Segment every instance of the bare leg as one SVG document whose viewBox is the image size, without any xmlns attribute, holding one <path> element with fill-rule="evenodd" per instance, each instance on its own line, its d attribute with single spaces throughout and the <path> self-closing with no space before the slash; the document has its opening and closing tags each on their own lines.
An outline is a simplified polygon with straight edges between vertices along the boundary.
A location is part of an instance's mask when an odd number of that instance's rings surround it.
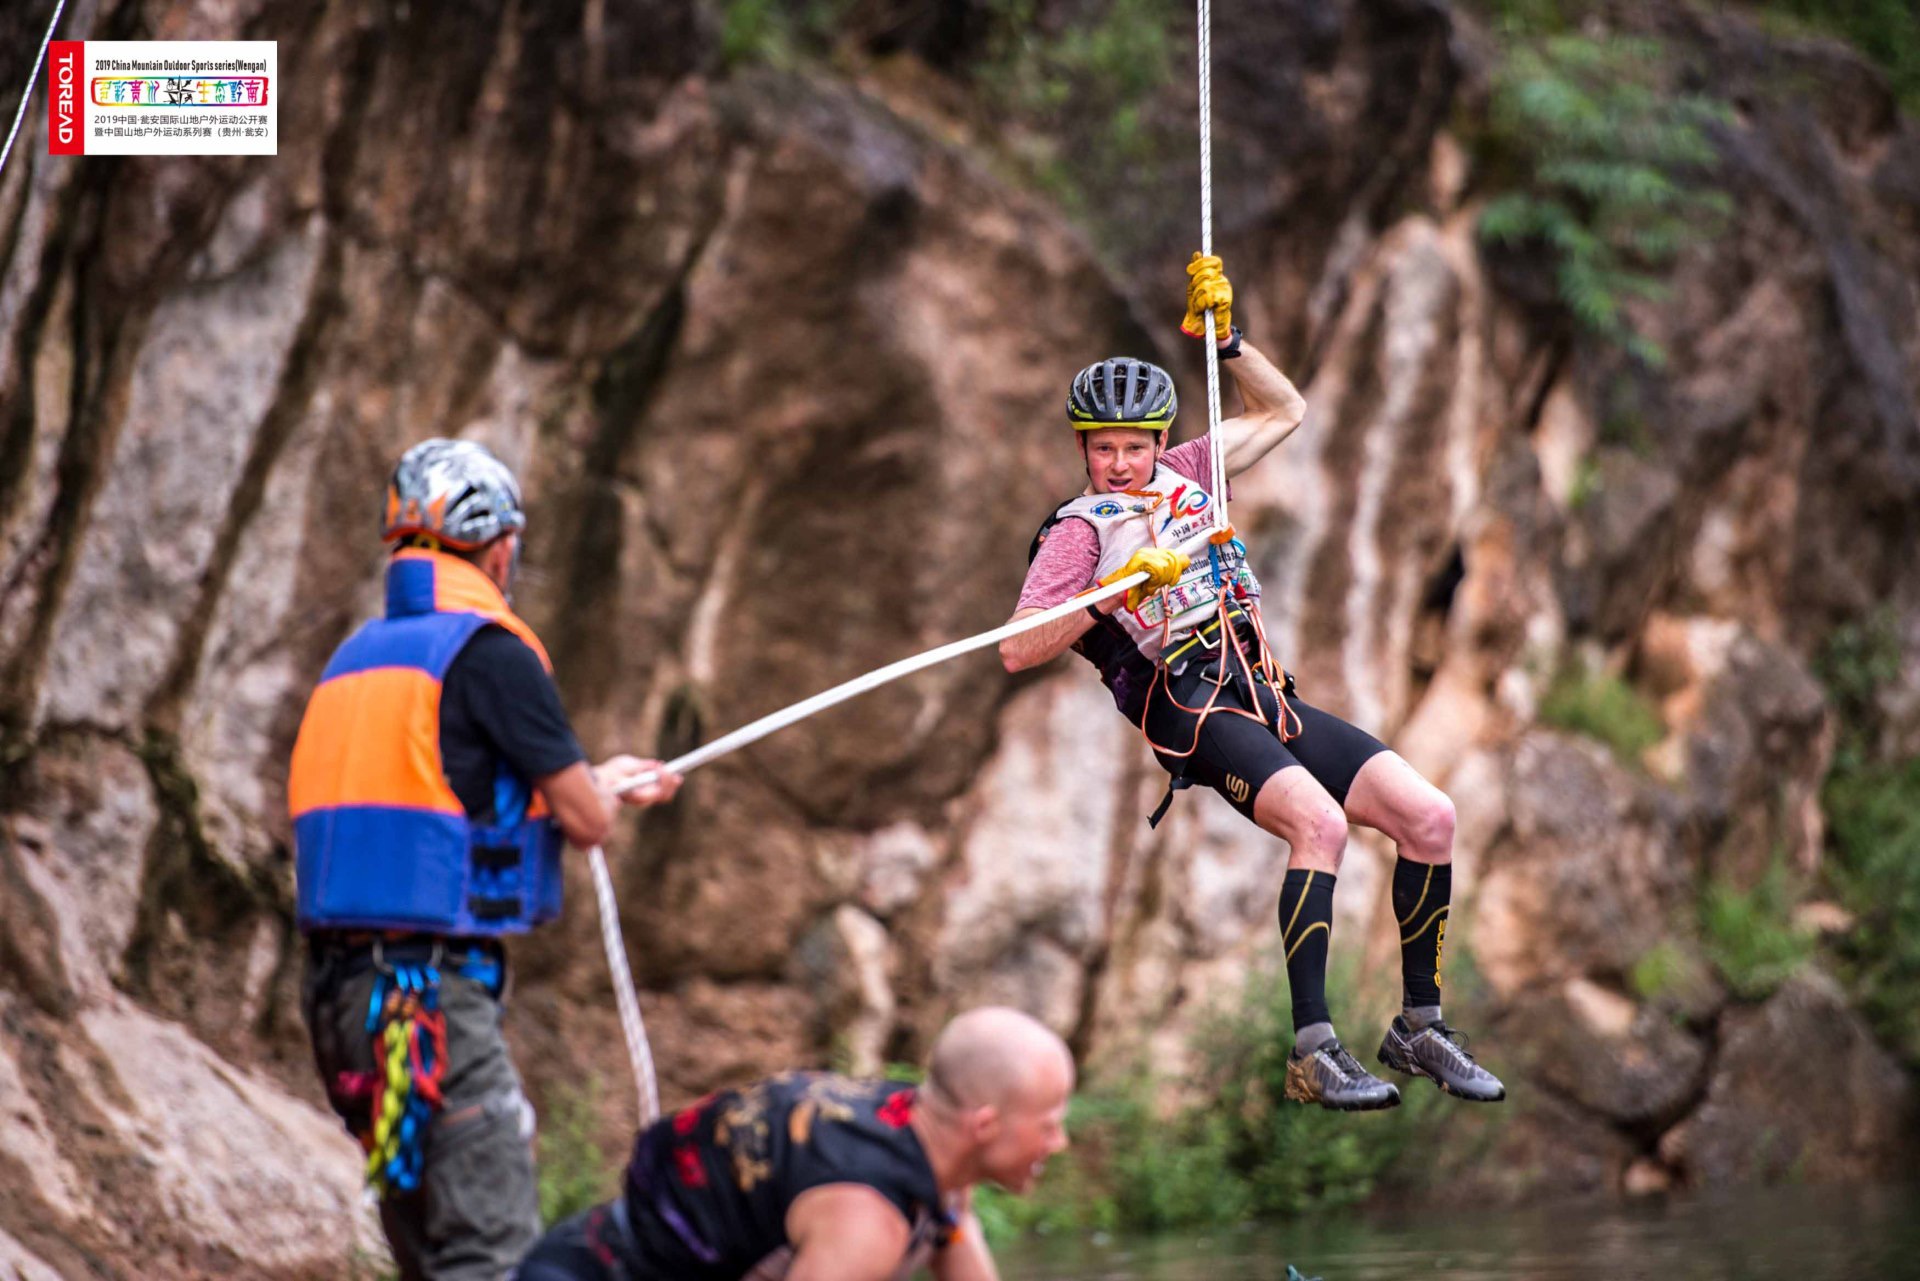
<svg viewBox="0 0 1920 1281">
<path fill-rule="evenodd" d="M 1265 782 L 1255 799 L 1254 820 L 1264 830 L 1287 841 L 1291 848 L 1289 867 L 1336 874 L 1342 862 L 1348 834 L 1348 816 L 1319 783 L 1300 765 L 1291 765 L 1277 772 Z"/>
<path fill-rule="evenodd" d="M 1353 822 L 1380 830 L 1396 843 L 1401 857 L 1419 864 L 1447 864 L 1451 863 L 1456 811 L 1450 799 L 1397 754 L 1389 751 L 1372 756 L 1361 768 L 1349 790 L 1344 815 Z"/>
</svg>

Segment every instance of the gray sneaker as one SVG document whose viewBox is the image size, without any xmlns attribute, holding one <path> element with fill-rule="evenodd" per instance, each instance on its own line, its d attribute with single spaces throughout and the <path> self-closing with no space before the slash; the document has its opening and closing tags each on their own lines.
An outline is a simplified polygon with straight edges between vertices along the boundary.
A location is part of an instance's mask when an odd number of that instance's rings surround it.
<svg viewBox="0 0 1920 1281">
<path fill-rule="evenodd" d="M 1397 1087 L 1372 1075 L 1336 1040 L 1330 1040 L 1308 1055 L 1289 1054 L 1284 1095 L 1289 1100 L 1317 1104 L 1329 1109 L 1347 1111 L 1377 1110 L 1396 1106 L 1401 1100 Z"/>
<path fill-rule="evenodd" d="M 1379 1061 L 1389 1069 L 1433 1080 L 1442 1091 L 1473 1102 L 1496 1102 L 1505 1098 L 1504 1084 L 1477 1063 L 1465 1047 L 1465 1037 L 1440 1021 L 1414 1032 L 1402 1016 L 1394 1017 L 1378 1052 Z"/>
</svg>

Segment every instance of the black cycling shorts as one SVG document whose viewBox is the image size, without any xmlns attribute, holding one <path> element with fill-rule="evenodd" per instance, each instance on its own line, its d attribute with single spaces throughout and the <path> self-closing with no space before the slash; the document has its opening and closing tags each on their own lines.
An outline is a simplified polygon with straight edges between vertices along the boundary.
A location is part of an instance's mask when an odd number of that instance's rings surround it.
<svg viewBox="0 0 1920 1281">
<path fill-rule="evenodd" d="M 1275 691 L 1266 684 L 1237 674 L 1221 691 L 1213 713 L 1202 722 L 1198 709 L 1205 706 L 1213 688 L 1212 664 L 1193 663 L 1182 672 L 1156 682 L 1146 710 L 1144 726 L 1162 766 L 1174 777 L 1173 788 L 1198 784 L 1210 787 L 1251 820 L 1255 799 L 1267 781 L 1285 767 L 1300 765 L 1342 806 L 1355 778 L 1366 761 L 1389 748 L 1369 733 L 1288 693 L 1287 703 L 1299 721 L 1300 732 L 1284 744 L 1280 738 L 1281 715 Z M 1225 709 L 1253 710 L 1255 695 L 1268 724 Z M 1175 755 L 1194 743 L 1198 724 L 1198 742 L 1189 756 Z"/>
</svg>

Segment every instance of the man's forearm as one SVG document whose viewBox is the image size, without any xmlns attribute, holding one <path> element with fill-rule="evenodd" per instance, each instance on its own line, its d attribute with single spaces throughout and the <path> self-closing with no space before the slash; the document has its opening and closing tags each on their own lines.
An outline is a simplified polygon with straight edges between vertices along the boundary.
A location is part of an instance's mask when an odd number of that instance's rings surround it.
<svg viewBox="0 0 1920 1281">
<path fill-rule="evenodd" d="M 1095 624 L 1092 616 L 1083 610 L 1000 642 L 999 649 L 1006 671 L 1016 672 L 1045 663 L 1068 649 Z M 1093 607 L 1109 615 L 1124 597 L 1117 595 Z M 1013 622 L 1040 612 L 1040 607 L 1018 610 L 1008 621 Z"/>
<path fill-rule="evenodd" d="M 1222 424 L 1227 474 L 1234 475 L 1255 463 L 1296 429 L 1306 414 L 1306 401 L 1294 384 L 1255 347 L 1243 340 L 1240 357 L 1225 364 L 1235 377 L 1246 411 L 1240 416 Z"/>
</svg>

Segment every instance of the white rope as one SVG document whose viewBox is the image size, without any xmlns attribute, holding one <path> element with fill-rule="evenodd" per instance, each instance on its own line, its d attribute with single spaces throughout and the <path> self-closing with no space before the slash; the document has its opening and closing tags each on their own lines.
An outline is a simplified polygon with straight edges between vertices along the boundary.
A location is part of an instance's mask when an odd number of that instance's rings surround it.
<svg viewBox="0 0 1920 1281">
<path fill-rule="evenodd" d="M 821 711 L 904 676 L 1045 625 L 1124 592 L 1147 579 L 1146 573 L 1135 573 L 1027 618 L 899 661 L 849 681 L 751 723 L 665 764 L 667 771 L 681 775 Z M 596 845 L 589 853 L 604 946 L 614 984 L 616 999 L 639 1096 L 639 1110 L 643 1127 L 658 1117 L 660 1106 L 654 1065 L 626 955 L 617 901 L 602 849 Z M 656 773 L 649 771 L 611 784 L 611 789 L 618 794 L 655 780 Z"/>
<path fill-rule="evenodd" d="M 833 706 L 908 675 L 1072 615 L 1123 592 L 1147 579 L 1144 571 L 1076 596 L 1064 603 L 1001 627 L 903 659 L 831 688 L 731 732 L 665 764 L 665 770 L 682 775 Z M 652 781 L 657 776 L 651 771 L 612 783 L 613 790 L 621 793 Z"/>
<path fill-rule="evenodd" d="M 620 926 L 617 900 L 602 848 L 596 845 L 589 854 L 603 942 L 614 985 L 616 1001 L 636 1084 L 641 1128 L 651 1124 L 660 1115 L 660 1102 L 652 1055 L 640 1012 Z"/>
<path fill-rule="evenodd" d="M 47 49 L 64 8 L 65 0 L 58 0 L 52 18 L 30 71 L 28 82 L 5 142 L 4 147 L 0 147 L 0 174 L 4 173 L 6 161 L 9 156 L 34 87 L 40 67 L 44 61 Z"/>
<path fill-rule="evenodd" d="M 1212 255 L 1211 134 L 1210 21 L 1210 0 L 1197 0 L 1198 37 L 1197 42 L 1199 128 L 1201 172 L 1201 254 Z M 1214 531 L 1229 529 L 1225 453 L 1221 432 L 1221 401 L 1219 359 L 1213 309 L 1205 311 L 1204 336 L 1207 383 Z"/>
</svg>

